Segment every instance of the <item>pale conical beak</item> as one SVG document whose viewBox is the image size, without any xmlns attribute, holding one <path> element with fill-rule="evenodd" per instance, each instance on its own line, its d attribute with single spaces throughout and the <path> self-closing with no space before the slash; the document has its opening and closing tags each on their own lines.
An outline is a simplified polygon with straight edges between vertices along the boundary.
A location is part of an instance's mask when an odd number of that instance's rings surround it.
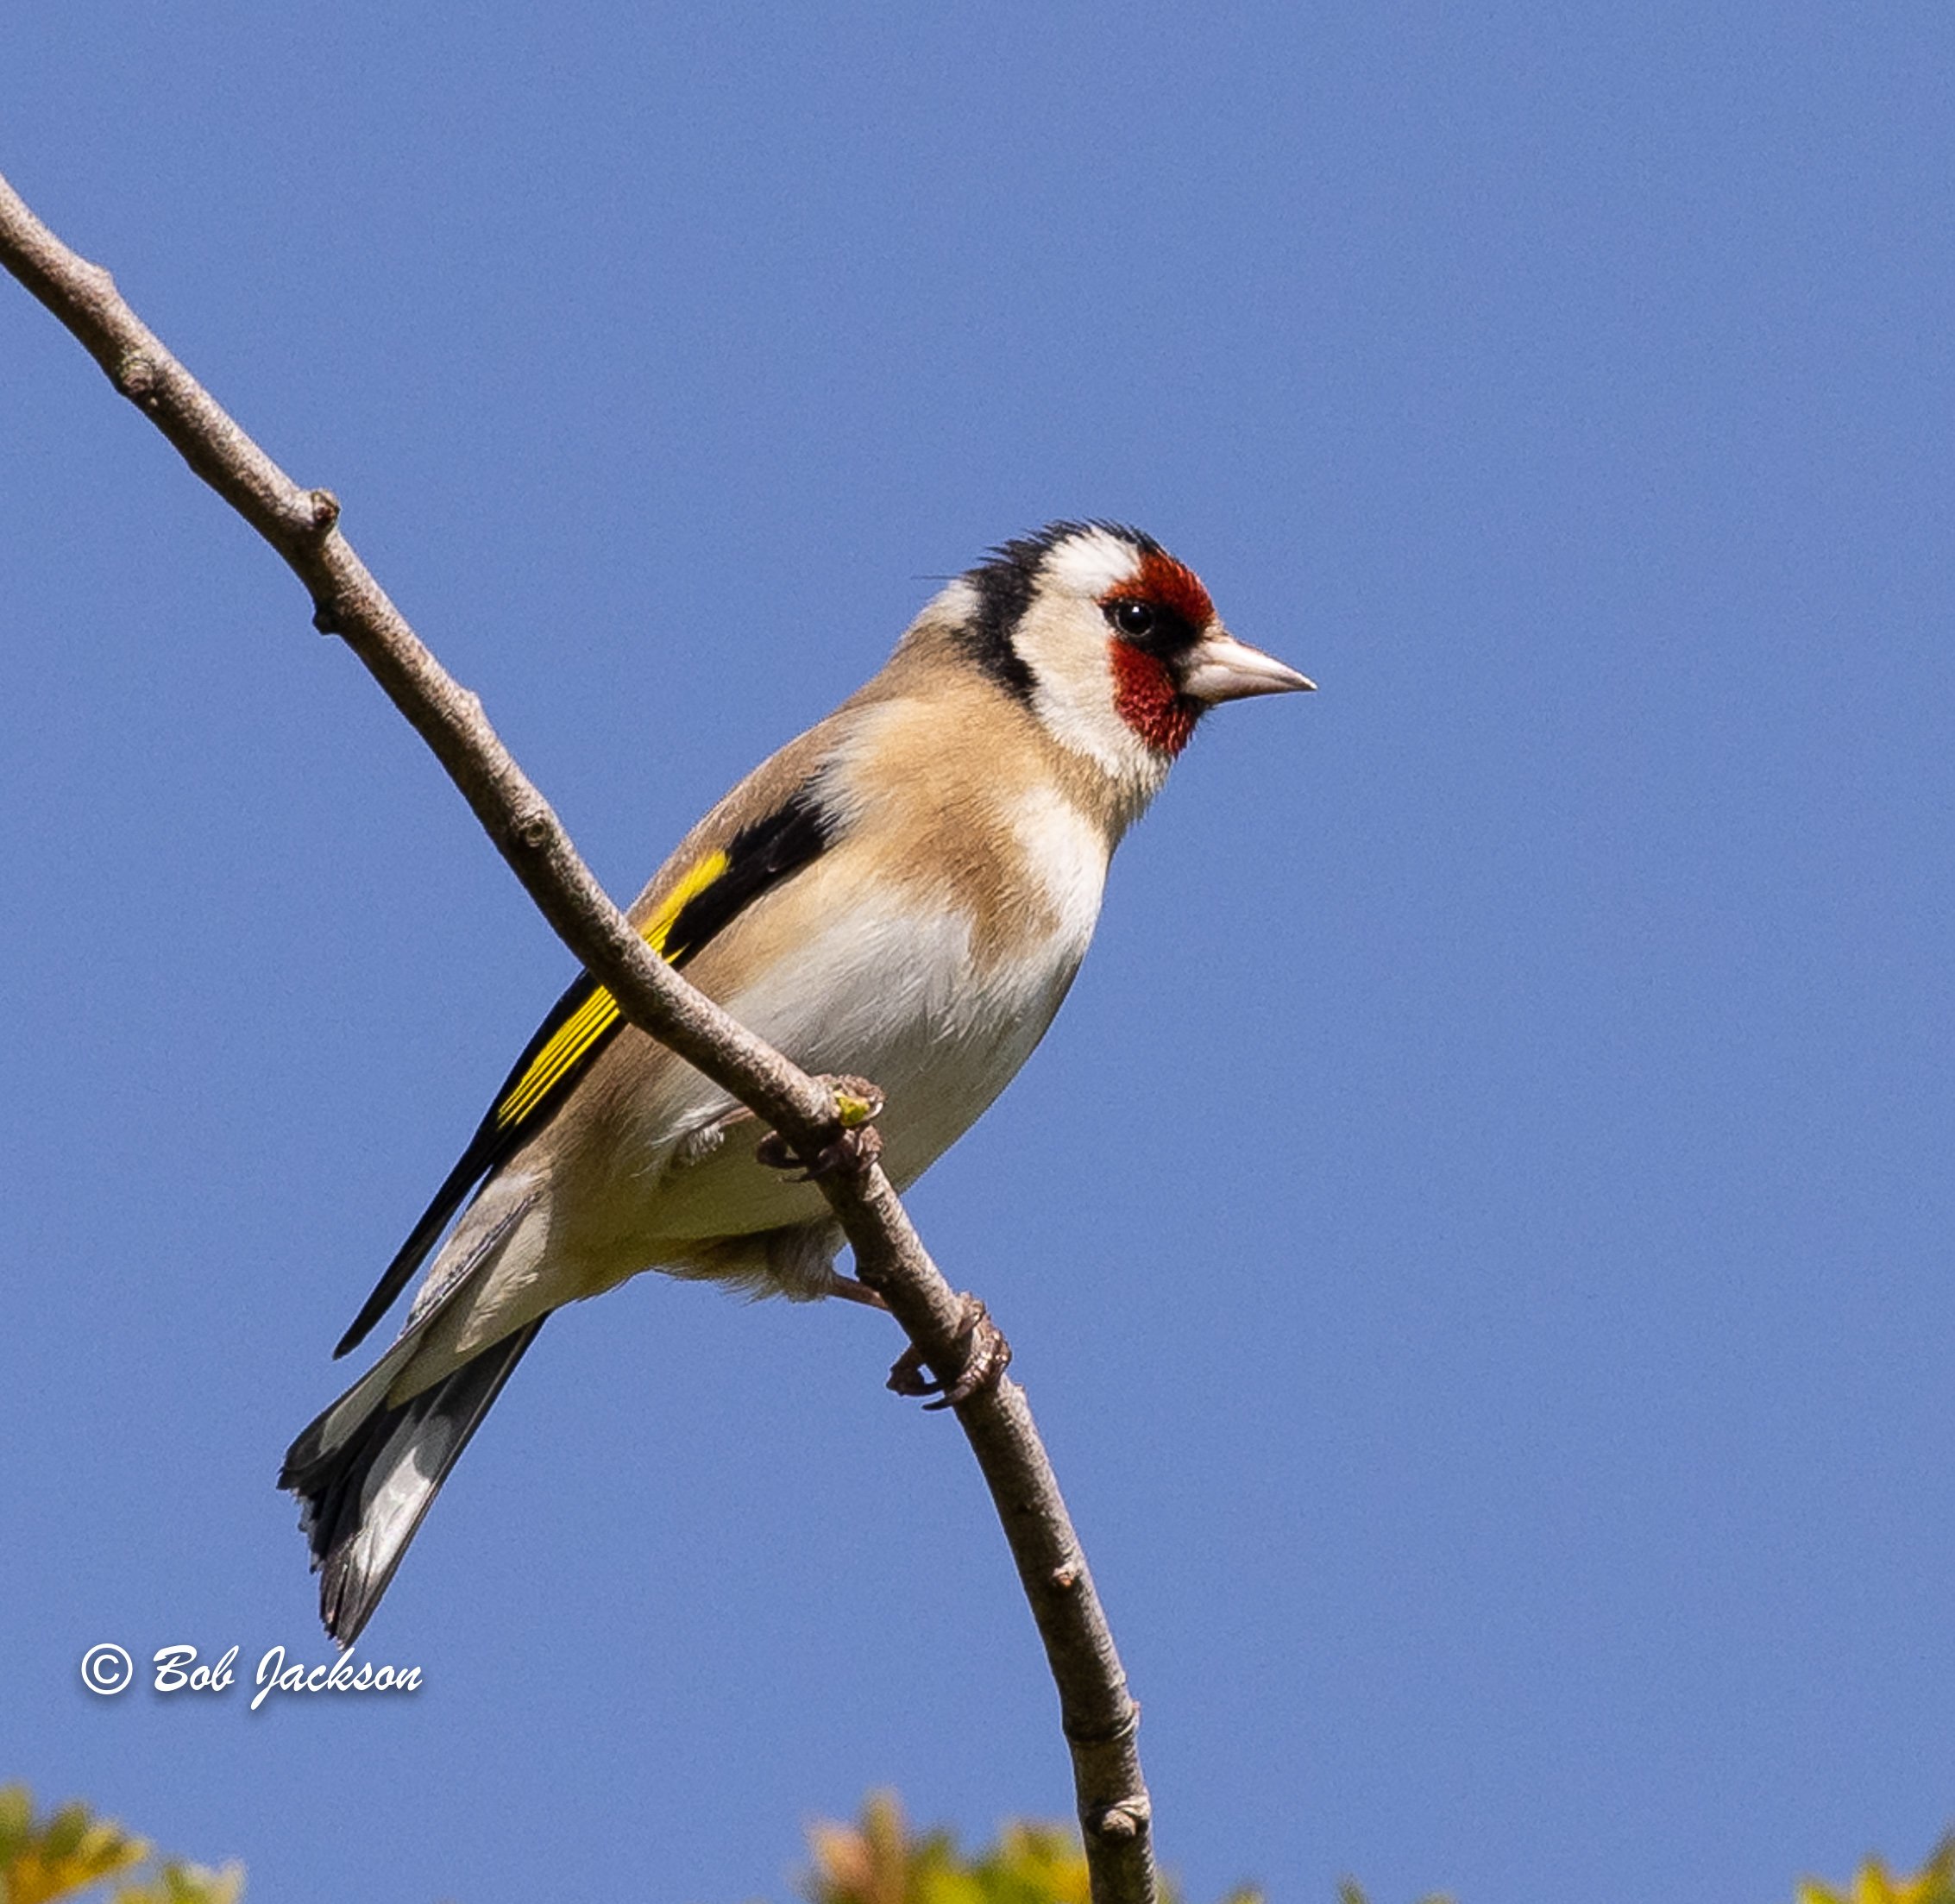
<svg viewBox="0 0 1955 1904">
<path fill-rule="evenodd" d="M 1219 629 L 1200 639 L 1188 656 L 1181 674 L 1180 692 L 1188 698 L 1205 705 L 1263 694 L 1315 689 L 1315 682 L 1270 656 Z"/>
</svg>

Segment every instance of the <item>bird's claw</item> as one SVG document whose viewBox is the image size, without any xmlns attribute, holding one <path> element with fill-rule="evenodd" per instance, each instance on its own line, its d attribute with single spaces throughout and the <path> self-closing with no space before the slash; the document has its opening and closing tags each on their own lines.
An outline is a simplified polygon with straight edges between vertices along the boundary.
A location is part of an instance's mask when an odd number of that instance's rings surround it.
<svg viewBox="0 0 1955 1904">
<path fill-rule="evenodd" d="M 807 1182 L 845 1170 L 853 1172 L 865 1172 L 881 1155 L 881 1136 L 872 1125 L 858 1129 L 845 1129 L 809 1159 L 804 1157 L 777 1133 L 770 1133 L 757 1147 L 756 1155 L 767 1166 L 793 1172 L 790 1182 Z"/>
<path fill-rule="evenodd" d="M 756 1156 L 766 1166 L 795 1172 L 792 1181 L 803 1182 L 845 1171 L 858 1174 L 866 1172 L 880 1157 L 883 1139 L 871 1121 L 883 1109 L 884 1097 L 872 1084 L 856 1077 L 825 1077 L 819 1080 L 833 1092 L 839 1133 L 811 1158 L 802 1155 L 778 1132 L 770 1132 L 757 1147 Z"/>
<path fill-rule="evenodd" d="M 908 1398 L 938 1397 L 924 1404 L 927 1411 L 953 1408 L 984 1389 L 996 1386 L 1012 1360 L 1012 1350 L 981 1300 L 967 1293 L 963 1298 L 965 1313 L 959 1340 L 965 1345 L 963 1360 L 953 1379 L 947 1384 L 925 1374 L 926 1357 L 913 1345 L 893 1365 L 886 1385 L 892 1392 Z"/>
</svg>

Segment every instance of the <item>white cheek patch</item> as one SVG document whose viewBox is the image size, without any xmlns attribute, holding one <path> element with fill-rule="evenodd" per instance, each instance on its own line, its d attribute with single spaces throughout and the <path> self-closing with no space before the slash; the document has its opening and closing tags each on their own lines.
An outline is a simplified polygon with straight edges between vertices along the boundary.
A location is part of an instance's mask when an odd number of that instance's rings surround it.
<svg viewBox="0 0 1955 1904">
<path fill-rule="evenodd" d="M 1065 745 L 1091 757 L 1110 773 L 1122 774 L 1134 738 L 1115 713 L 1113 675 L 1105 643 L 1096 630 L 1048 629 L 1041 618 L 1028 617 L 1020 628 L 1019 648 L 1034 669 L 1035 707 L 1049 731 Z"/>
<path fill-rule="evenodd" d="M 1131 543 L 1103 529 L 1088 528 L 1058 542 L 1046 556 L 1036 595 L 1015 633 L 1015 645 L 1034 676 L 1034 706 L 1047 731 L 1066 747 L 1091 759 L 1110 776 L 1124 809 L 1122 826 L 1137 815 L 1166 777 L 1166 757 L 1147 746 L 1116 711 L 1109 626 L 1100 600 L 1134 579 L 1144 557 Z"/>
<path fill-rule="evenodd" d="M 1019 630 L 1018 647 L 1034 673 L 1034 706 L 1048 732 L 1061 745 L 1096 763 L 1117 790 L 1122 809 L 1122 828 L 1135 820 L 1164 782 L 1172 757 L 1147 746 L 1117 711 L 1109 638 L 1096 605 L 1065 602 L 1037 605 Z"/>
</svg>

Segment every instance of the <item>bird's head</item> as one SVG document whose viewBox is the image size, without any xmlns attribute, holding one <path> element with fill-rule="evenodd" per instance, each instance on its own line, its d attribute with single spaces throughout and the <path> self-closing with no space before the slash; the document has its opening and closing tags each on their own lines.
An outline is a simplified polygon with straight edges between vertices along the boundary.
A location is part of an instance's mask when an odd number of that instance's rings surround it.
<svg viewBox="0 0 1955 1904">
<path fill-rule="evenodd" d="M 989 559 L 954 581 L 935 606 L 953 627 L 962 650 L 1033 712 L 1059 744 L 1091 759 L 1143 800 L 1155 789 L 1205 710 L 1221 701 L 1313 688 L 1305 676 L 1229 633 L 1197 575 L 1144 533 L 1114 524 L 1061 522 L 997 548 Z"/>
</svg>

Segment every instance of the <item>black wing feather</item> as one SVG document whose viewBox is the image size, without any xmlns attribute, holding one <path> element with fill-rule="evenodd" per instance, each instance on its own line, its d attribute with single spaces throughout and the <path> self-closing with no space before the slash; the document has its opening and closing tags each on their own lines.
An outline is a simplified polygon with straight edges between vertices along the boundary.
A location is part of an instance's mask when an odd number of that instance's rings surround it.
<svg viewBox="0 0 1955 1904">
<path fill-rule="evenodd" d="M 346 1355 L 365 1338 L 416 1273 L 472 1190 L 548 1122 L 574 1084 L 625 1025 L 621 1016 L 600 1031 L 521 1115 L 506 1122 L 499 1113 L 556 1034 L 603 990 L 586 971 L 565 991 L 523 1051 L 467 1147 L 333 1352 L 336 1359 Z M 809 781 L 770 814 L 743 828 L 727 847 L 725 870 L 681 907 L 666 934 L 663 956 L 680 970 L 750 904 L 818 858 L 835 837 L 836 821 Z"/>
<path fill-rule="evenodd" d="M 512 1153 L 535 1124 L 501 1127 L 492 1107 L 335 1349 L 334 1359 L 344 1357 L 367 1336 L 422 1265 L 432 1247 L 476 1183 Z M 586 971 L 566 990 L 526 1046 L 492 1103 L 500 1107 L 556 1033 L 600 988 Z M 607 1040 L 600 1037 L 590 1056 Z"/>
</svg>

